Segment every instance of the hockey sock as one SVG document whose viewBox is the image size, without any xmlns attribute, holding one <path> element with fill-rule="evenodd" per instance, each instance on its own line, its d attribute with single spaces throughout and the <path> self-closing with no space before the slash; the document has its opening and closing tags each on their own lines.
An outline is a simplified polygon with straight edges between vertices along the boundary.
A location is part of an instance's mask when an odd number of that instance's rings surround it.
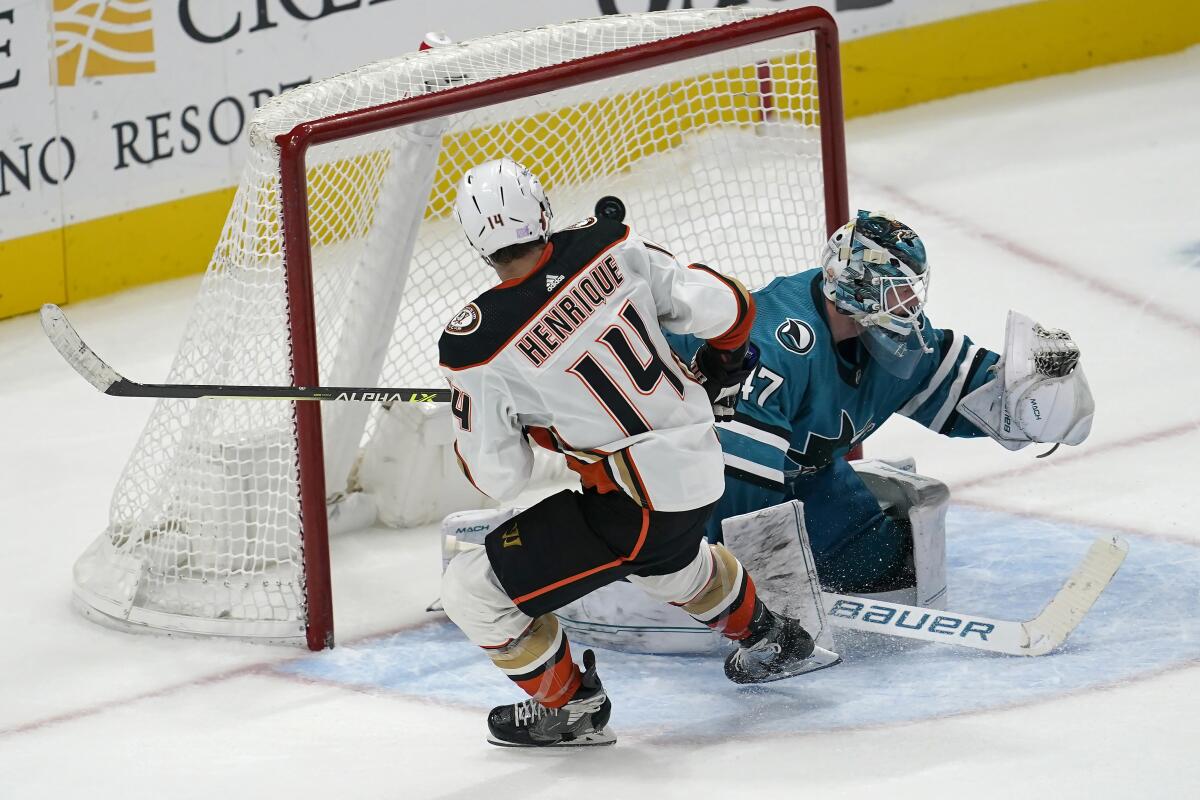
<svg viewBox="0 0 1200 800">
<path fill-rule="evenodd" d="M 580 686 L 581 672 L 571 657 L 569 643 L 554 614 L 547 614 L 535 619 L 521 636 L 499 647 L 484 647 L 495 664 L 512 680 L 534 699 L 550 708 L 558 708 L 570 701 Z"/>
<path fill-rule="evenodd" d="M 770 618 L 770 613 L 763 606 L 762 613 L 755 613 L 762 604 L 758 599 L 753 581 L 737 559 L 723 545 L 713 545 L 713 573 L 705 587 L 696 597 L 681 607 L 694 618 L 732 640 L 739 641 L 759 633 L 751 625 L 755 622 Z"/>
</svg>

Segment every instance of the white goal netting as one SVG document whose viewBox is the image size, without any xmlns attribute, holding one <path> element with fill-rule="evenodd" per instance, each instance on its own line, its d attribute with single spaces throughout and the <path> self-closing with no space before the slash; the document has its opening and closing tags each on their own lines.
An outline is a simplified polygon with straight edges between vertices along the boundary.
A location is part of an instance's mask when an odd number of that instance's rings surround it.
<svg viewBox="0 0 1200 800">
<path fill-rule="evenodd" d="M 600 65 L 580 83 L 414 124 L 314 146 L 307 155 L 307 206 L 320 382 L 325 385 L 439 387 L 436 343 L 441 329 L 458 308 L 496 281 L 449 217 L 456 180 L 467 167 L 505 154 L 533 168 L 547 189 L 560 227 L 586 216 L 604 194 L 621 197 L 635 230 L 689 260 L 702 261 L 756 286 L 814 263 L 827 232 L 813 34 L 804 32 L 611 76 Z M 300 509 L 294 409 L 289 401 L 160 400 L 114 489 L 109 525 L 75 565 L 75 594 L 83 609 L 125 624 L 189 633 L 303 641 L 306 626 L 305 525 L 323 509 Z M 279 149 L 274 138 L 303 122 L 355 111 L 760 17 L 762 10 L 722 9 L 605 17 L 495 36 L 381 62 L 277 96 L 259 110 L 250 128 L 250 156 L 167 382 L 287 386 L 294 375 L 282 240 Z M 380 412 L 368 404 L 328 403 L 322 409 L 326 493 L 341 492 Z"/>
</svg>

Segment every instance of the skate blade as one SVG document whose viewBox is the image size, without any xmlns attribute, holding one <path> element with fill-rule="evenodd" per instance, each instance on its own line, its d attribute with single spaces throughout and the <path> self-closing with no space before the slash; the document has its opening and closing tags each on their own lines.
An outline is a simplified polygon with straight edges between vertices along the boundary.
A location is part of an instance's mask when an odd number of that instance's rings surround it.
<svg viewBox="0 0 1200 800">
<path fill-rule="evenodd" d="M 616 743 L 616 736 L 609 728 L 582 735 L 570 740 L 566 740 L 555 743 L 540 745 L 530 745 L 508 742 L 495 738 L 489 734 L 487 741 L 491 744 L 502 747 L 512 748 L 535 749 L 541 750 L 545 749 L 611 745 Z"/>
<path fill-rule="evenodd" d="M 839 654 L 820 647 L 815 647 L 813 652 L 808 658 L 789 670 L 783 671 L 766 676 L 759 680 L 736 682 L 745 685 L 752 685 L 773 682 L 821 670 L 841 664 L 842 660 Z"/>
<path fill-rule="evenodd" d="M 841 663 L 842 659 L 839 654 L 820 647 L 815 647 L 813 653 L 796 667 L 783 673 L 772 676 L 765 682 L 770 682 L 806 674 L 835 666 Z"/>
</svg>

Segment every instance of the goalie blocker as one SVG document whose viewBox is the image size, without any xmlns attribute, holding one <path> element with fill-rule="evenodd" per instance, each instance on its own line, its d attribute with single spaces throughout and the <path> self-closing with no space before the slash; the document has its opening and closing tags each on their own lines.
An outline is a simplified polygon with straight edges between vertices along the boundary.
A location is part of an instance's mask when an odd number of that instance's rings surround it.
<svg viewBox="0 0 1200 800">
<path fill-rule="evenodd" d="M 768 605 L 800 620 L 821 647 L 833 646 L 825 619 L 825 609 L 799 504 L 795 501 L 724 521 L 725 543 L 752 572 L 763 577 L 761 591 Z M 676 607 L 655 603 L 629 582 L 615 582 L 557 610 L 556 615 L 569 636 L 583 644 L 627 651 L 653 653 L 714 653 L 727 651 L 729 643 Z M 890 463 L 876 460 L 852 464 L 885 511 L 911 532 L 914 586 L 860 597 L 942 610 L 945 606 L 946 586 L 944 521 L 950 493 L 943 483 L 914 473 L 911 460 Z M 465 511 L 450 514 L 443 521 L 442 569 L 460 552 L 480 546 L 488 534 L 521 509 L 503 508 Z"/>
</svg>

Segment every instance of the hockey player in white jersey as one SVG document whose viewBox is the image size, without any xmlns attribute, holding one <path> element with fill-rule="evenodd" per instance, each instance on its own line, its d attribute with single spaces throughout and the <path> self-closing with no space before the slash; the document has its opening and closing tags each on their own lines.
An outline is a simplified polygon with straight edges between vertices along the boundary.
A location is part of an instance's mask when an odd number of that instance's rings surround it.
<svg viewBox="0 0 1200 800">
<path fill-rule="evenodd" d="M 585 651 L 581 672 L 553 610 L 623 577 L 657 600 L 677 606 L 739 645 L 726 660 L 726 674 L 741 684 L 776 680 L 837 663 L 836 655 L 817 647 L 798 621 L 771 613 L 757 597 L 752 579 L 725 547 L 705 542 L 705 524 L 724 487 L 722 452 L 714 429 L 713 404 L 734 393 L 754 360 L 746 356 L 754 302 L 741 284 L 699 264 L 687 268 L 616 220 L 592 217 L 551 235 L 551 207 L 534 175 L 510 159 L 499 159 L 468 170 L 459 186 L 455 212 L 472 246 L 503 280 L 453 316 L 439 342 L 441 365 L 452 391 L 456 452 L 464 473 L 480 491 L 500 501 L 512 500 L 527 485 L 533 462 L 531 442 L 561 453 L 581 479 L 582 491 L 559 491 L 490 532 L 484 546 L 452 560 L 443 576 L 443 604 L 450 617 L 531 699 L 494 709 L 489 716 L 490 742 L 511 746 L 551 746 L 612 743 L 607 726 L 611 704 L 596 674 L 594 654 Z M 673 356 L 659 327 L 704 339 L 689 370 Z"/>
</svg>

